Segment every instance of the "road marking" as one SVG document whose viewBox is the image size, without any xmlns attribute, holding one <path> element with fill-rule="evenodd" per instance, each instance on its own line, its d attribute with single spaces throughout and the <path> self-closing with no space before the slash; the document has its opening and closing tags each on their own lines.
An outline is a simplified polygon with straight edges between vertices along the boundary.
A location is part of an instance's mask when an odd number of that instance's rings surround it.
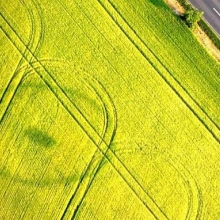
<svg viewBox="0 0 220 220">
<path fill-rule="evenodd" d="M 220 13 L 214 8 L 213 9 L 220 17 Z"/>
</svg>

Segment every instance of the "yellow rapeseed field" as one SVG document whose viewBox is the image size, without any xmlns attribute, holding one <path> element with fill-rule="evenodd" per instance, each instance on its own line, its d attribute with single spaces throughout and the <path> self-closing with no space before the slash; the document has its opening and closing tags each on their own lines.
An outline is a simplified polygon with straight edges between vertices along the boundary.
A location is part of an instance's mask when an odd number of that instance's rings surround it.
<svg viewBox="0 0 220 220">
<path fill-rule="evenodd" d="M 10 220 L 31 219 L 69 219 L 132 220 L 141 219 L 206 220 L 220 219 L 220 174 L 220 66 L 199 43 L 187 27 L 165 4 L 162 0 L 52 0 L 0 0 L 0 7 L 0 156 L 0 219 Z"/>
</svg>

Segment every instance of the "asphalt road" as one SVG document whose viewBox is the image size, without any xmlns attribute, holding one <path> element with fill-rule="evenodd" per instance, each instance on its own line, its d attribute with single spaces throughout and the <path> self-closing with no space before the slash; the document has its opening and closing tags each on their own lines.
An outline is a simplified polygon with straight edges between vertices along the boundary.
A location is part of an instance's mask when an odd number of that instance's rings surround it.
<svg viewBox="0 0 220 220">
<path fill-rule="evenodd" d="M 220 37 L 220 0 L 190 0 L 193 6 L 204 12 L 204 17 L 206 20 L 213 28 L 217 33 Z"/>
</svg>

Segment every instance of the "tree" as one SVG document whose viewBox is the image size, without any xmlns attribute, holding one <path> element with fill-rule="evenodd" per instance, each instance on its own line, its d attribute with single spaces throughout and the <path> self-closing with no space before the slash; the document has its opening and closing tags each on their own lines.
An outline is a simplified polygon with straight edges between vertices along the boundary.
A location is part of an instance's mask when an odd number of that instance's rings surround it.
<svg viewBox="0 0 220 220">
<path fill-rule="evenodd" d="M 192 7 L 191 5 L 187 5 L 185 13 L 183 17 L 186 23 L 189 28 L 194 29 L 196 25 L 200 20 L 204 13 L 205 12 L 202 12 Z"/>
</svg>

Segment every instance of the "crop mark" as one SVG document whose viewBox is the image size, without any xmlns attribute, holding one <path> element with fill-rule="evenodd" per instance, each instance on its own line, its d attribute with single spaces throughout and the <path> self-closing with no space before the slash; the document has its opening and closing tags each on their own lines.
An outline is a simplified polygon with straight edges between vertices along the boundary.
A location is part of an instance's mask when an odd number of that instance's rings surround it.
<svg viewBox="0 0 220 220">
<path fill-rule="evenodd" d="M 28 136 L 33 140 L 33 142 L 43 143 L 47 139 L 45 135 L 41 134 L 40 131 L 35 131 L 31 129 L 30 130 L 29 136 L 28 133 L 26 133 L 27 135 L 25 136 Z M 27 70 L 23 76 L 21 80 L 21 83 L 23 83 L 24 79 L 25 81 L 27 77 L 30 76 L 35 73 L 32 68 L 31 68 L 28 66 L 23 66 L 19 71 Z M 54 67 L 54 64 L 59 64 L 63 61 L 57 60 L 52 60 L 44 59 L 40 61 L 44 63 L 52 63 Z M 32 62 L 31 65 L 36 69 L 40 69 L 38 62 Z M 54 140 L 52 140 L 48 143 L 50 146 L 53 142 L 54 144 Z M 41 136 L 43 137 L 38 137 L 41 139 L 37 140 L 37 136 Z M 54 116 L 55 118 L 57 117 L 55 116 Z M 12 100 L 11 98 L 10 100 Z M 24 181 L 23 183 L 25 183 Z M 3 135 L 4 137 L 4 134 Z M 21 183 L 21 180 L 20 181 Z"/>
<path fill-rule="evenodd" d="M 200 189 L 196 181 L 187 169 L 179 162 L 175 161 L 175 163 L 172 161 L 170 160 L 166 162 L 170 165 L 170 166 L 174 168 L 174 169 L 180 176 L 183 181 L 185 187 L 188 192 L 188 208 L 185 219 L 187 220 L 194 219 L 200 219 L 200 218 L 202 214 L 202 209 L 203 205 L 202 198 L 202 194 Z"/>
<path fill-rule="evenodd" d="M 57 83 L 46 68 L 42 64 L 28 48 L 29 53 L 32 55 L 33 59 L 39 63 L 43 71 L 41 72 L 33 67 L 33 66 L 29 61 L 28 63 L 33 70 L 35 71 L 48 87 L 49 89 L 61 103 L 66 110 L 71 116 L 72 118 L 79 126 L 85 133 L 88 137 L 99 150 L 120 176 L 137 197 L 143 204 L 152 214 L 156 219 L 166 219 L 168 218 L 164 212 L 158 206 L 153 199 L 139 182 L 137 179 L 125 165 L 110 148 L 107 155 L 97 144 L 101 137 L 84 116 L 83 116 L 81 111 L 71 101 L 68 97 L 66 93 Z M 26 47 L 24 43 L 17 33 L 14 30 L 1 13 L 0 12 L 2 22 L 5 28 L 1 27 L 1 28 L 4 33 L 8 38 L 11 42 L 23 56 L 26 61 L 28 61 L 22 52 L 21 47 Z M 16 44 L 16 39 L 21 44 L 19 45 Z M 108 145 L 104 140 L 103 142 L 104 145 Z"/>
<path fill-rule="evenodd" d="M 12 178 L 10 178 L 10 180 L 6 188 L 7 189 L 14 181 L 25 184 L 30 184 L 34 186 L 39 186 L 38 181 L 34 180 L 36 181 L 25 179 L 20 178 L 18 175 L 14 175 L 8 171 L 8 175 L 12 176 Z M 17 173 L 17 172 L 22 164 L 22 162 L 24 161 L 20 160 L 18 165 L 14 173 L 14 174 Z M 50 164 L 47 164 L 47 166 L 45 170 L 43 171 L 41 176 L 43 177 L 46 172 L 48 167 L 49 167 Z M 6 214 L 9 209 L 9 206 L 8 209 L 5 209 L 5 214 L 3 214 L 3 216 L 7 216 Z M 7 193 L 6 189 L 3 195 L 3 197 L 5 197 Z M 26 148 L 24 152 L 25 155 L 28 150 L 28 148 Z M 35 156 L 37 153 L 38 149 L 35 150 Z M 28 168 L 27 166 L 27 170 L 26 173 L 29 173 Z M 33 197 L 32 198 L 33 200 Z"/>
<path fill-rule="evenodd" d="M 27 136 L 30 141 L 36 145 L 40 145 L 38 146 L 45 148 L 49 148 L 53 147 L 56 142 L 55 140 L 46 133 L 36 128 L 30 128 L 25 131 L 25 136 Z"/>
<path fill-rule="evenodd" d="M 117 9 L 111 1 L 107 0 L 104 4 L 101 0 L 97 0 L 109 16 L 116 24 L 119 28 L 130 41 L 136 48 L 140 53 L 151 65 L 156 71 L 159 75 L 174 92 L 193 114 L 202 124 L 209 132 L 216 141 L 220 144 L 220 131 L 216 125 L 204 111 L 198 104 L 191 96 L 187 91 L 173 76 L 164 64 L 159 60 L 155 54 L 146 44 L 127 22 L 125 19 Z M 162 67 L 165 72 L 160 70 L 154 63 L 151 59 L 156 59 Z M 145 51 L 141 48 L 144 48 L 152 54 L 153 58 L 148 58 Z M 133 36 L 132 38 L 128 33 L 129 31 L 131 32 Z M 114 13 L 110 13 L 110 9 L 114 11 Z M 126 32 L 126 28 L 130 30 Z M 124 24 L 122 26 L 120 22 Z"/>
<path fill-rule="evenodd" d="M 34 194 L 36 194 L 38 190 L 39 185 L 37 183 L 38 181 L 39 183 L 47 171 L 48 168 L 50 164 L 49 162 L 46 166 L 45 171 L 44 169 L 44 173 L 43 171 L 40 178 L 39 176 L 39 179 L 35 181 L 28 180 L 24 180 L 23 183 L 25 182 L 25 184 L 31 184 L 31 185 L 36 187 L 29 202 L 29 205 L 28 205 L 27 205 L 23 208 L 27 210 L 28 208 L 28 207 L 33 199 L 34 199 Z M 19 183 L 20 179 L 19 177 L 17 178 L 18 177 L 13 177 L 12 179 L 11 177 L 11 182 L 16 181 L 18 181 Z M 4 213 L 3 216 L 7 216 L 7 213 L 9 209 L 9 206 L 8 209 L 3 210 L 5 211 L 5 215 Z M 27 168 L 27 172 L 24 174 L 27 174 L 29 172 Z M 24 216 L 25 212 L 24 210 L 22 214 L 23 214 Z M 36 152 L 35 154 L 37 154 L 37 149 Z M 13 199 L 12 197 L 11 199 Z"/>
</svg>

